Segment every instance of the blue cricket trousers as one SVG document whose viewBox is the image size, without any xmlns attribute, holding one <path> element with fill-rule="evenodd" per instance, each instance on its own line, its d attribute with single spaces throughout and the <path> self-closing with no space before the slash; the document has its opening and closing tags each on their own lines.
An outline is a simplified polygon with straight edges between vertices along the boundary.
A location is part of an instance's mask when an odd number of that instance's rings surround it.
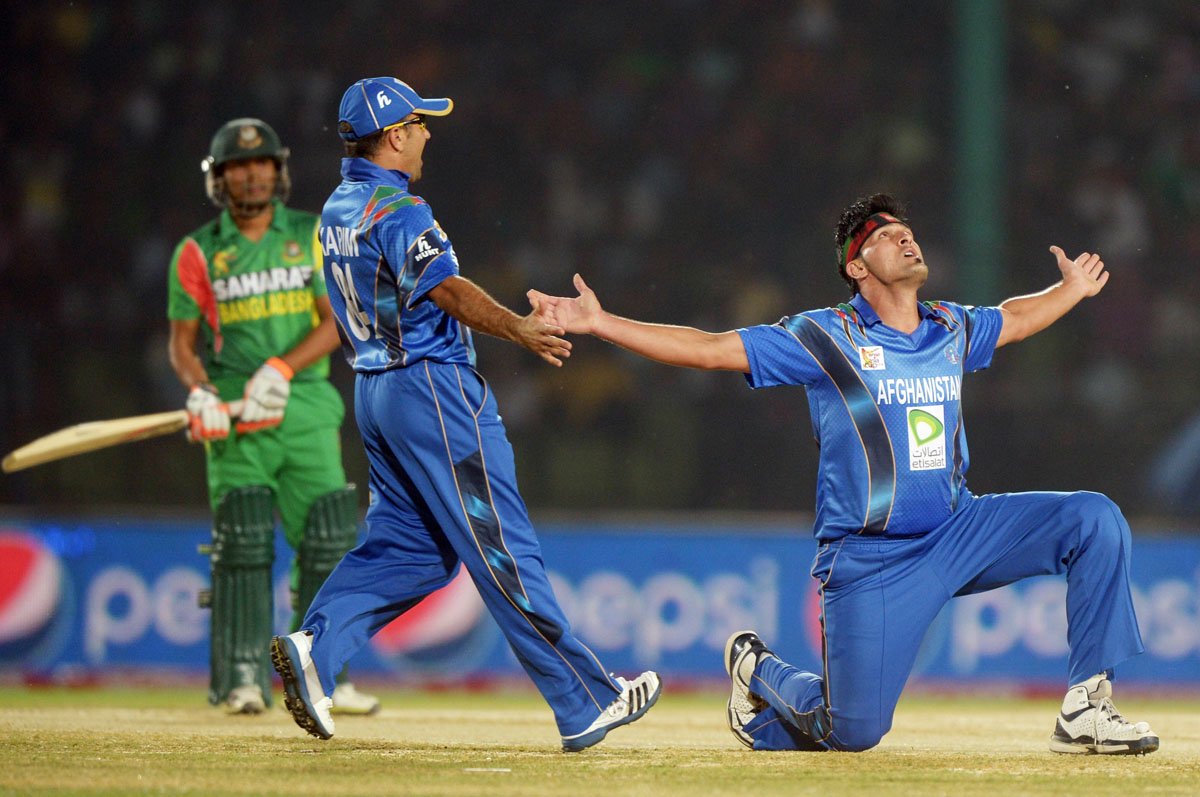
<svg viewBox="0 0 1200 797">
<path fill-rule="evenodd" d="M 460 562 L 467 568 L 480 594 L 524 668 L 552 708 L 562 735 L 582 733 L 621 691 L 593 653 L 573 635 L 549 583 L 536 536 L 517 486 L 512 449 L 487 382 L 471 367 L 422 361 L 413 366 L 356 377 L 355 413 L 369 461 L 371 498 L 365 540 L 342 559 L 315 597 L 302 627 L 315 633 L 312 654 L 327 695 L 332 693 L 336 673 L 378 630 L 450 580 Z"/>
<path fill-rule="evenodd" d="M 767 658 L 756 667 L 751 689 L 770 703 L 745 729 L 755 738 L 754 749 L 863 751 L 876 745 L 891 727 L 894 711 L 928 627 L 950 597 L 984 592 L 1035 575 L 1066 574 L 1070 685 L 1082 681 L 1144 651 L 1130 593 L 1130 530 L 1117 505 L 1101 494 L 1086 492 L 1064 493 L 1038 492 L 970 497 L 942 524 L 920 538 L 886 538 L 854 535 L 819 547 L 812 573 L 820 582 L 825 676 L 802 671 L 776 658 Z"/>
</svg>

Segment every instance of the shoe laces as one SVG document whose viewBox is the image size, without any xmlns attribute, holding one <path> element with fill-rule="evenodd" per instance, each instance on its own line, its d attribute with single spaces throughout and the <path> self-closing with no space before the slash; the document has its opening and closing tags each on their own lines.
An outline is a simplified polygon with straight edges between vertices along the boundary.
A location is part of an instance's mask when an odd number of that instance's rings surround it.
<svg viewBox="0 0 1200 797">
<path fill-rule="evenodd" d="M 630 682 L 620 676 L 616 676 L 615 679 L 621 687 L 622 691 L 605 709 L 605 714 L 612 717 L 618 717 L 624 714 L 628 711 L 628 695 L 630 688 Z"/>
<path fill-rule="evenodd" d="M 614 676 L 614 680 L 621 686 L 621 693 L 605 708 L 604 713 L 613 718 L 625 716 L 634 710 L 634 691 L 638 686 L 637 680 L 630 681 L 620 676 Z M 644 693 L 643 698 L 649 695 Z"/>
<path fill-rule="evenodd" d="M 1132 723 L 1124 719 L 1109 697 L 1102 697 L 1098 702 L 1096 709 L 1097 725 L 1101 720 L 1105 720 L 1112 724 L 1131 729 L 1136 733 L 1144 733 L 1149 731 L 1149 724 L 1144 722 Z"/>
</svg>

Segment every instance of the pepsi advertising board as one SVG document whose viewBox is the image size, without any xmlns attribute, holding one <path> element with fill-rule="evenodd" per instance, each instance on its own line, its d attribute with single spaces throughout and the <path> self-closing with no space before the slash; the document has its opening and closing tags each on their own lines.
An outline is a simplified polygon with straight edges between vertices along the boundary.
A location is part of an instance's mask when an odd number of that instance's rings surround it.
<svg viewBox="0 0 1200 797">
<path fill-rule="evenodd" d="M 612 524 L 540 525 L 543 553 L 557 595 L 576 632 L 614 673 L 635 673 L 647 668 L 696 680 L 724 678 L 722 649 L 730 632 L 753 628 L 786 660 L 809 669 L 819 669 L 821 640 L 815 583 L 808 574 L 815 543 L 802 532 L 783 528 L 679 524 L 640 526 Z M 197 548 L 210 540 L 203 521 L 7 521 L 0 521 L 0 666 L 7 672 L 54 678 L 100 675 L 109 670 L 204 674 L 208 665 L 209 611 L 198 606 L 198 594 L 209 586 L 208 564 Z M 1066 676 L 1065 578 L 1041 577 L 979 595 L 951 600 L 926 636 L 913 676 L 936 682 L 987 679 L 1058 686 Z M 445 680 L 517 676 L 522 671 L 463 570 L 450 583 L 384 629 L 351 661 L 356 673 Z M 1118 668 L 1123 682 L 1200 684 L 1200 540 L 1159 538 L 1135 532 L 1133 575 L 1135 602 L 1147 653 Z M 274 586 L 276 630 L 285 633 L 291 620 L 286 570 L 292 554 L 278 533 Z M 627 555 L 634 542 L 639 556 Z"/>
</svg>

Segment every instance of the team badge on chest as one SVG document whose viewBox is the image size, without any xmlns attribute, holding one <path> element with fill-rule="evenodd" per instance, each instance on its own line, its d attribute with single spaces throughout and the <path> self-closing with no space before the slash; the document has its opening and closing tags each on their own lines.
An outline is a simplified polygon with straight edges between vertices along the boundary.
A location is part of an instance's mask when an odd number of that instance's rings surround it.
<svg viewBox="0 0 1200 797">
<path fill-rule="evenodd" d="M 213 272 L 216 277 L 224 276 L 230 274 L 232 261 L 236 260 L 236 249 L 230 248 L 231 249 L 220 250 L 214 253 L 213 260 Z"/>
<path fill-rule="evenodd" d="M 284 245 L 283 259 L 289 263 L 297 263 L 303 258 L 304 252 L 298 242 L 294 240 L 288 240 Z"/>
<path fill-rule="evenodd" d="M 860 366 L 862 370 L 866 371 L 885 370 L 884 352 L 882 346 L 863 346 L 858 348 L 860 359 Z"/>
</svg>

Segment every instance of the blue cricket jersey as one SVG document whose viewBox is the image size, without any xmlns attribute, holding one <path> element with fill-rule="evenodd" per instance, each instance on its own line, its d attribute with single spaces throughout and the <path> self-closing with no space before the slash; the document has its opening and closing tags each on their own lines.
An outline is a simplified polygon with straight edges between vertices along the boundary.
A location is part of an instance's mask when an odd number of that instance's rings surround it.
<svg viewBox="0 0 1200 797">
<path fill-rule="evenodd" d="M 961 404 L 962 375 L 989 366 L 1003 322 L 998 307 L 969 307 L 943 302 L 920 303 L 920 324 L 911 336 L 885 326 L 868 302 L 857 294 L 850 303 L 787 317 L 775 324 L 739 329 L 751 365 L 747 380 L 753 388 L 783 385 L 805 385 L 814 433 L 820 451 L 814 536 L 825 542 L 850 534 L 913 536 L 924 534 L 944 521 L 968 493 L 964 480 L 969 461 Z"/>
<path fill-rule="evenodd" d="M 424 200 L 408 191 L 408 174 L 382 168 L 365 158 L 344 158 L 341 169 L 343 180 L 324 205 L 318 233 L 323 254 L 326 283 L 348 363 L 358 372 L 376 373 L 426 360 L 475 366 L 475 354 L 470 330 L 426 298 L 429 291 L 448 278 L 458 274 L 458 263 L 452 246 Z"/>
</svg>

